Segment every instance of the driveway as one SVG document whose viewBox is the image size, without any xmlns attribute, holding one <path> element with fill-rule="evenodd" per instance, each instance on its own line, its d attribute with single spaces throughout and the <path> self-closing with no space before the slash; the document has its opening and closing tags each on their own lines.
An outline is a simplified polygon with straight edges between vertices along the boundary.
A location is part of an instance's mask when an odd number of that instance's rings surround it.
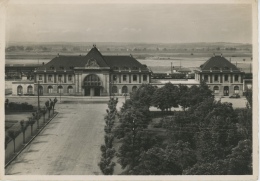
<svg viewBox="0 0 260 181">
<path fill-rule="evenodd" d="M 76 175 L 95 175 L 102 174 L 98 166 L 98 163 L 101 157 L 100 146 L 104 141 L 104 116 L 106 111 L 107 105 L 104 101 L 102 102 L 95 103 L 78 99 L 73 100 L 65 103 L 57 103 L 56 108 L 59 113 L 45 128 L 23 152 L 6 168 L 5 173 L 7 175 Z"/>
</svg>

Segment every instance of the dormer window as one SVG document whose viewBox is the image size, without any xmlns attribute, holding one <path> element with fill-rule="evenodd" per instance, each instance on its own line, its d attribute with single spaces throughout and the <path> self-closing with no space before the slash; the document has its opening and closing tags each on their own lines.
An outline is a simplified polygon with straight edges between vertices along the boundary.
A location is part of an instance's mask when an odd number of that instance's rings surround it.
<svg viewBox="0 0 260 181">
<path fill-rule="evenodd" d="M 122 68 L 125 70 L 129 70 L 129 68 L 125 66 Z"/>
<path fill-rule="evenodd" d="M 138 67 L 135 66 L 131 69 L 134 70 L 138 70 Z"/>
<path fill-rule="evenodd" d="M 71 66 L 68 68 L 72 69 L 75 67 Z"/>
<path fill-rule="evenodd" d="M 224 70 L 229 70 L 229 67 L 224 67 Z"/>
<path fill-rule="evenodd" d="M 219 68 L 215 66 L 211 69 L 215 70 L 219 70 Z"/>
<path fill-rule="evenodd" d="M 53 70 L 54 70 L 54 66 L 50 66 L 50 69 Z"/>
<path fill-rule="evenodd" d="M 63 66 L 59 66 L 61 67 L 59 68 L 63 70 L 65 68 Z"/>
<path fill-rule="evenodd" d="M 119 69 L 116 65 L 115 67 L 114 65 L 113 70 L 119 70 Z"/>
</svg>

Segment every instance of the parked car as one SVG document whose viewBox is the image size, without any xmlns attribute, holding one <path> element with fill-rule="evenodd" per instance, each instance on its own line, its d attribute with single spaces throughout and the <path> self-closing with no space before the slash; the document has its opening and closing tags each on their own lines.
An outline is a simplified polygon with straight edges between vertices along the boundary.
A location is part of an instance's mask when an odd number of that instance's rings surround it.
<svg viewBox="0 0 260 181">
<path fill-rule="evenodd" d="M 230 98 L 240 98 L 240 95 L 238 94 L 234 94 L 229 97 Z"/>
</svg>

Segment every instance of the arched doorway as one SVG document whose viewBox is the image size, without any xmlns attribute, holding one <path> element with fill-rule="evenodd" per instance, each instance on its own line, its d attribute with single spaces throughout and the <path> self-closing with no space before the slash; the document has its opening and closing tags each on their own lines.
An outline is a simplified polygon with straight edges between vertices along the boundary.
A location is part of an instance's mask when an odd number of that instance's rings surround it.
<svg viewBox="0 0 260 181">
<path fill-rule="evenodd" d="M 33 92 L 33 88 L 30 84 L 27 88 L 27 92 L 28 94 L 32 94 Z"/>
<path fill-rule="evenodd" d="M 23 93 L 23 88 L 20 84 L 17 88 L 17 95 L 22 95 Z"/>
<path fill-rule="evenodd" d="M 39 86 L 39 94 L 40 96 L 43 95 L 43 87 L 41 86 Z"/>
<path fill-rule="evenodd" d="M 122 89 L 122 93 L 128 93 L 128 89 L 127 86 L 123 86 Z"/>
<path fill-rule="evenodd" d="M 102 83 L 100 79 L 97 75 L 93 74 L 89 74 L 91 75 L 86 76 L 83 83 L 84 91 L 84 95 L 87 96 L 100 96 L 101 93 Z"/>
<path fill-rule="evenodd" d="M 229 96 L 229 87 L 227 86 L 225 86 L 223 90 L 224 97 L 225 96 Z"/>
<path fill-rule="evenodd" d="M 239 86 L 235 86 L 234 88 L 234 92 L 235 94 L 239 94 Z"/>
</svg>

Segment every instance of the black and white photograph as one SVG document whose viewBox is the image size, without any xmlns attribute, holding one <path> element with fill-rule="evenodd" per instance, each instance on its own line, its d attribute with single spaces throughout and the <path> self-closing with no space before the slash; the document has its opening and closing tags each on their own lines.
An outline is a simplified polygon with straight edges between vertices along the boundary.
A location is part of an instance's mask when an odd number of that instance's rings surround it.
<svg viewBox="0 0 260 181">
<path fill-rule="evenodd" d="M 1 124 L 3 129 L 1 134 L 2 172 L 1 180 L 89 180 L 124 180 L 128 179 L 161 180 L 237 180 L 258 180 L 258 32 L 257 11 L 258 1 L 250 0 L 214 1 L 210 0 L 196 1 L 170 1 L 166 0 L 138 1 L 110 1 L 56 0 L 52 1 L 28 0 L 9 0 L 0 2 L 2 18 L 0 18 L 1 36 L 2 89 L 3 93 L 2 101 Z"/>
</svg>

